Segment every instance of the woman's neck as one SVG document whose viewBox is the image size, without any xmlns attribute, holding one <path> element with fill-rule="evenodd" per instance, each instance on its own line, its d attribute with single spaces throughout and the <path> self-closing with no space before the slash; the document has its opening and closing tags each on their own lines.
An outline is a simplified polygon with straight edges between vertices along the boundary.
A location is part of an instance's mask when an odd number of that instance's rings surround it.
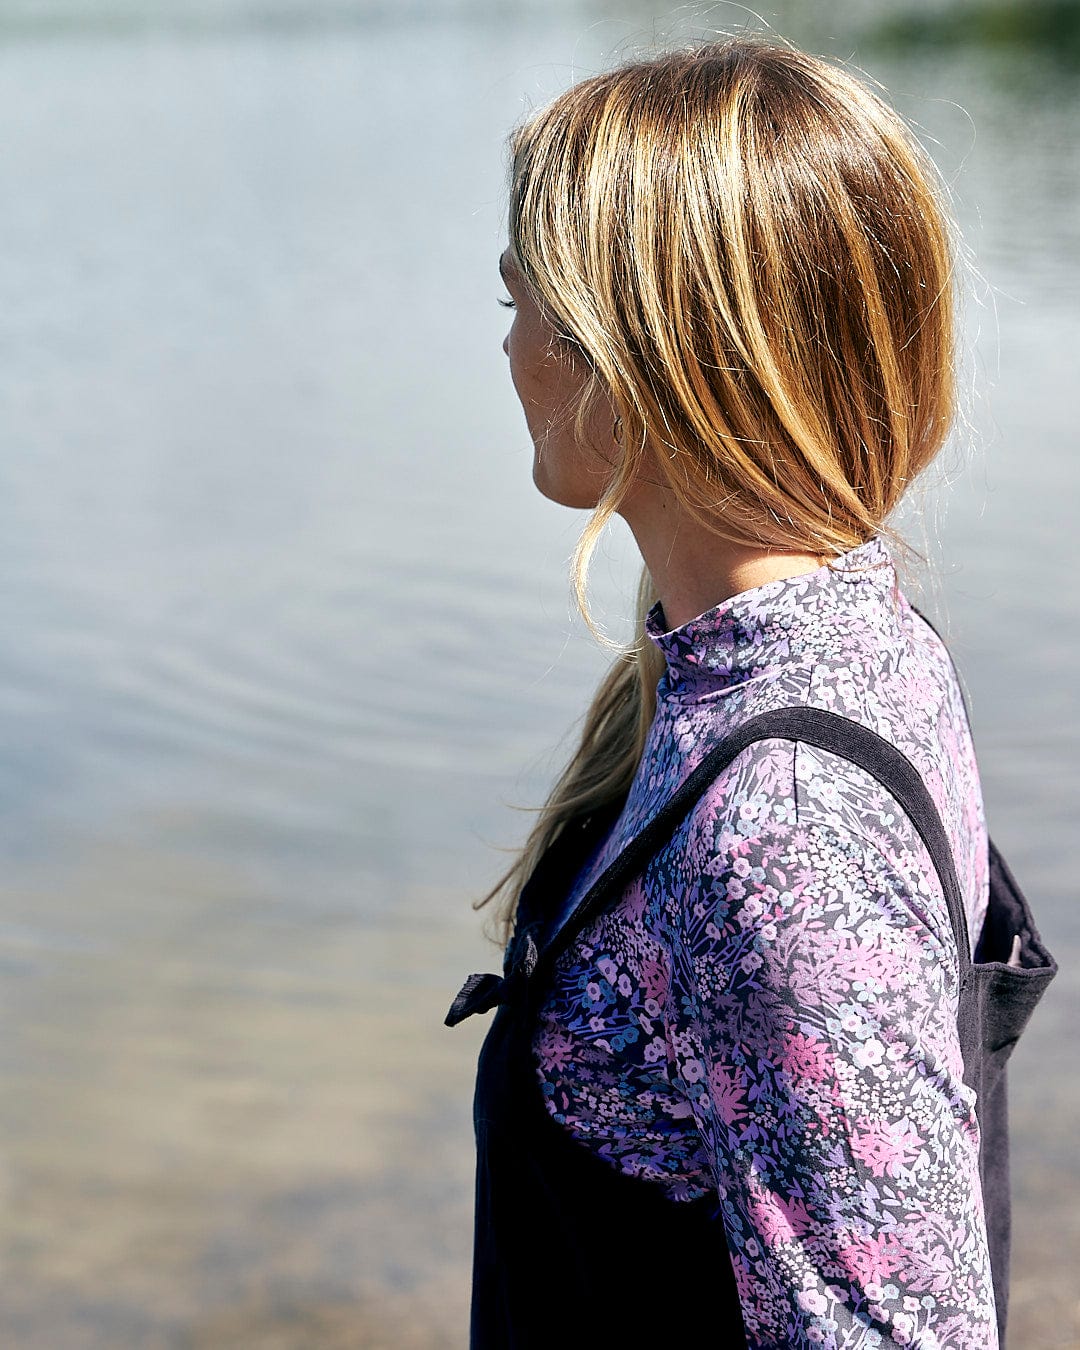
<svg viewBox="0 0 1080 1350">
<path fill-rule="evenodd" d="M 678 628 L 734 595 L 769 582 L 816 571 L 826 559 L 812 554 L 788 553 L 750 545 L 734 544 L 721 538 L 693 518 L 666 487 L 640 484 L 619 510 L 629 525 L 653 581 L 668 630 Z"/>
</svg>

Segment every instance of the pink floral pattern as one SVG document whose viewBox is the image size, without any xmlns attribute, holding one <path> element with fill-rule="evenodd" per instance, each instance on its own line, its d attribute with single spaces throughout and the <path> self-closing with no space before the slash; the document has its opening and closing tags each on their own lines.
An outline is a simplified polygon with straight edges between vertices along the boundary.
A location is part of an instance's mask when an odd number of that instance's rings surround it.
<svg viewBox="0 0 1080 1350">
<path fill-rule="evenodd" d="M 726 1234 L 750 1347 L 924 1347 L 993 1350 L 996 1330 L 978 1171 L 978 1128 L 956 1036 L 957 953 L 941 888 L 920 838 L 894 801 L 864 772 L 824 751 L 777 740 L 751 746 L 717 779 L 679 830 L 613 907 L 584 930 L 559 960 L 533 1044 L 547 1110 L 579 1141 L 625 1173 L 661 1182 L 674 1203 L 713 1195 Z M 827 569 L 744 592 L 678 630 L 664 633 L 659 609 L 650 618 L 650 634 L 667 658 L 653 729 L 627 803 L 603 850 L 574 887 L 577 895 L 643 826 L 707 751 L 741 721 L 774 707 L 809 703 L 859 720 L 898 746 L 920 770 L 949 833 L 973 936 L 979 931 L 987 900 L 987 844 L 976 764 L 956 678 L 943 645 L 902 597 L 885 544 L 874 539 Z"/>
</svg>

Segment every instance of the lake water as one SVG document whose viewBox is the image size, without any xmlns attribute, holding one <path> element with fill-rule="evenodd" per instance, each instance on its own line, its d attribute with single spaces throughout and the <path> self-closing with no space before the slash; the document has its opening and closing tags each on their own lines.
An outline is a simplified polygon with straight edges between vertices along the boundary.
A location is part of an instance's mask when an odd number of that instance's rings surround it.
<svg viewBox="0 0 1080 1350">
<path fill-rule="evenodd" d="M 6 5 L 0 17 L 0 729 L 0 1017 L 0 1344 L 35 1350 L 317 1350 L 464 1346 L 472 1173 L 469 1096 L 482 1025 L 440 1025 L 463 975 L 498 960 L 470 906 L 525 826 L 514 807 L 540 798 L 604 659 L 571 614 L 565 567 L 580 520 L 532 492 L 527 437 L 506 376 L 495 262 L 503 242 L 504 134 L 524 110 L 668 22 L 649 5 L 242 5 Z M 928 545 L 929 602 L 944 619 L 969 686 L 992 829 L 1023 880 L 1063 970 L 1014 1059 L 1014 1347 L 1080 1347 L 1076 1027 L 1080 934 L 1075 878 L 1078 737 L 1072 671 L 1080 651 L 1077 384 L 1080 227 L 1077 72 L 1036 53 L 955 49 L 908 54 L 870 42 L 859 6 L 800 5 L 778 18 L 783 32 L 863 64 L 932 140 L 982 277 L 968 281 L 969 420 L 908 532 Z M 616 534 L 595 567 L 597 609 L 617 635 L 632 591 L 632 553 Z M 711 21 L 737 25 L 744 11 L 721 5 Z"/>
</svg>

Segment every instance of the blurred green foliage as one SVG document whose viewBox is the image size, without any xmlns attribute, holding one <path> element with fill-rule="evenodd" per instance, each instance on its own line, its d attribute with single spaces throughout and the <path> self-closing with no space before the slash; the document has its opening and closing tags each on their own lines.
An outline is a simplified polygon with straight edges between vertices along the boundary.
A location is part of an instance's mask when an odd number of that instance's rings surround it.
<svg viewBox="0 0 1080 1350">
<path fill-rule="evenodd" d="M 979 46 L 1001 48 L 1032 48 L 1071 64 L 1080 64 L 1080 0 L 991 0 L 987 3 L 952 4 L 932 11 L 911 11 L 893 16 L 876 26 L 872 35 L 878 42 L 899 47 Z"/>
</svg>

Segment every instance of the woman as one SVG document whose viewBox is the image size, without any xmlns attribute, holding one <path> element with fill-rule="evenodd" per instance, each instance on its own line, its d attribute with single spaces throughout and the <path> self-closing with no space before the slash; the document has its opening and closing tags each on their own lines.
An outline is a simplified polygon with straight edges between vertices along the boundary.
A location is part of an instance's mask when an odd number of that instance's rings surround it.
<svg viewBox="0 0 1080 1350">
<path fill-rule="evenodd" d="M 597 534 L 615 512 L 628 522 L 644 559 L 641 643 L 614 664 L 589 710 L 579 747 L 503 885 L 510 980 L 473 977 L 451 1020 L 502 1002 L 482 1056 L 475 1111 L 480 1152 L 472 1346 L 499 1346 L 996 1346 L 997 1334 L 972 1090 L 965 1086 L 956 1024 L 960 961 L 941 871 L 898 799 L 842 752 L 780 736 L 750 743 L 633 857 L 632 844 L 710 751 L 762 712 L 798 706 L 833 712 L 880 735 L 914 765 L 942 822 L 972 943 L 987 905 L 987 844 L 977 770 L 958 683 L 943 645 L 900 593 L 883 532 L 903 492 L 939 451 L 954 415 L 950 237 L 932 169 L 896 114 L 847 72 L 785 46 L 740 39 L 672 53 L 584 81 L 535 115 L 514 135 L 509 245 L 500 262 L 515 317 L 504 347 L 535 446 L 535 485 L 553 501 L 593 511 L 575 560 L 579 592 Z"/>
</svg>

